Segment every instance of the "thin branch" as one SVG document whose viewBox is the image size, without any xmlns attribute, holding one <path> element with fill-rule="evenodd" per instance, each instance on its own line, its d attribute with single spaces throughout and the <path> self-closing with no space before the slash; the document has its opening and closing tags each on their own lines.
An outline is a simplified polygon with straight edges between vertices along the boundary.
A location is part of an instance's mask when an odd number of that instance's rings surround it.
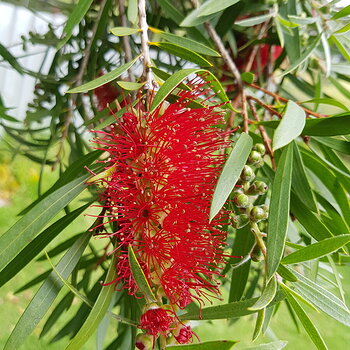
<svg viewBox="0 0 350 350">
<path fill-rule="evenodd" d="M 107 0 L 102 0 L 99 11 L 96 19 L 92 29 L 92 33 L 89 41 L 84 51 L 84 56 L 77 75 L 75 82 L 75 86 L 81 85 L 83 81 L 83 77 L 89 61 L 91 50 L 92 45 L 97 31 L 99 22 L 102 15 L 103 10 L 106 4 Z M 61 158 L 61 153 L 63 150 L 64 141 L 67 137 L 69 126 L 72 121 L 77 98 L 78 94 L 72 94 L 71 96 L 69 109 L 66 116 L 62 130 L 61 142 L 58 153 L 58 160 L 62 159 Z"/>
<path fill-rule="evenodd" d="M 248 133 L 248 117 L 247 108 L 246 97 L 243 84 L 241 78 L 240 73 L 237 67 L 223 43 L 221 39 L 217 33 L 214 28 L 209 22 L 205 22 L 204 24 L 209 35 L 215 44 L 217 48 L 228 68 L 235 78 L 237 82 L 238 87 L 241 98 L 242 109 L 243 123 L 243 131 Z"/>
<path fill-rule="evenodd" d="M 260 105 L 266 110 L 270 112 L 270 113 L 279 117 L 280 118 L 282 118 L 282 116 L 279 112 L 275 110 L 269 105 L 268 105 L 259 99 L 253 96 L 249 95 L 247 97 L 248 100 L 252 100 L 256 102 Z"/>
<path fill-rule="evenodd" d="M 268 95 L 273 97 L 276 101 L 288 102 L 289 100 L 275 93 L 261 87 L 260 86 L 253 83 L 245 83 L 249 86 L 253 88 L 263 92 Z M 298 101 L 296 102 L 307 114 L 315 116 L 317 118 L 322 118 L 327 117 L 327 115 L 318 113 L 310 110 L 305 107 L 302 106 L 300 101 L 299 103 Z"/>
<path fill-rule="evenodd" d="M 268 155 L 269 155 L 273 169 L 276 169 L 276 167 L 273 150 L 271 146 L 271 140 L 267 134 L 265 129 L 262 125 L 258 125 L 258 129 L 260 133 L 264 143 Z M 255 119 L 259 123 L 260 119 L 255 107 L 252 101 L 248 99 L 248 103 Z"/>
<path fill-rule="evenodd" d="M 154 89 L 154 84 L 153 77 L 151 69 L 151 63 L 149 47 L 148 28 L 147 20 L 146 15 L 146 0 L 139 0 L 138 6 L 139 12 L 139 23 L 141 31 L 141 46 L 143 58 L 144 70 L 143 74 L 146 81 L 145 88 L 147 90 Z"/>
<path fill-rule="evenodd" d="M 131 48 L 128 35 L 122 37 L 123 46 L 125 54 L 125 61 L 128 62 L 132 61 L 132 55 Z M 119 11 L 121 18 L 121 24 L 123 27 L 127 27 L 128 25 L 126 16 L 125 11 L 125 0 L 119 0 Z M 131 66 L 128 70 L 128 73 L 129 81 L 134 81 L 134 78 L 132 73 L 132 69 Z"/>
</svg>

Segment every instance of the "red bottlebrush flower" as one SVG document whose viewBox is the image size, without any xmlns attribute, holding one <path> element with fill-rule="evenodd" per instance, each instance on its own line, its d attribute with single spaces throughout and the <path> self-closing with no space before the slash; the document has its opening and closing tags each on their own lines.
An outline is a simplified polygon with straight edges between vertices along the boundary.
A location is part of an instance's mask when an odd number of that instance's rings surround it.
<svg viewBox="0 0 350 350">
<path fill-rule="evenodd" d="M 171 316 L 169 311 L 156 306 L 149 309 L 141 316 L 140 321 L 139 328 L 143 329 L 146 333 L 155 337 L 161 334 L 165 335 L 171 330 L 171 326 L 174 322 L 174 317 Z"/>
<path fill-rule="evenodd" d="M 114 232 L 106 234 L 115 236 L 119 244 L 116 249 L 119 259 L 116 267 L 118 272 L 115 282 L 132 294 L 137 293 L 137 286 L 133 279 L 128 261 L 127 252 L 128 245 L 132 245 L 141 266 L 150 285 L 156 289 L 162 287 L 171 304 L 183 308 L 194 299 L 201 301 L 209 296 L 218 294 L 218 284 L 214 278 L 219 275 L 218 268 L 224 261 L 223 250 L 227 233 L 219 228 L 227 216 L 221 214 L 209 223 L 210 204 L 216 181 L 226 157 L 222 150 L 228 145 L 217 126 L 222 122 L 222 114 L 217 106 L 207 105 L 203 108 L 191 109 L 189 103 L 200 98 L 207 98 L 209 92 L 201 78 L 195 78 L 189 85 L 192 90 L 180 92 L 180 97 L 176 103 L 159 106 L 152 114 L 145 111 L 140 100 L 137 112 L 132 108 L 112 125 L 109 132 L 101 132 L 101 137 L 96 140 L 100 149 L 107 151 L 110 156 L 105 162 L 108 175 L 100 181 L 104 188 L 101 200 L 105 201 L 106 222 L 115 222 L 118 229 Z M 141 323 L 147 325 L 150 317 L 143 318 Z"/>
</svg>

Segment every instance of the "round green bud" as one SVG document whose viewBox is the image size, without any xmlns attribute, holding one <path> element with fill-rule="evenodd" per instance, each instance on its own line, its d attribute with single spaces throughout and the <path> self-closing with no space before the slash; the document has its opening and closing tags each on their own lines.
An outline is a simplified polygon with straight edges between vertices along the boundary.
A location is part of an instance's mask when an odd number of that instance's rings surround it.
<svg viewBox="0 0 350 350">
<path fill-rule="evenodd" d="M 232 215 L 230 219 L 231 223 L 231 224 L 234 228 L 239 229 L 245 226 L 249 223 L 249 219 L 248 215 L 244 214 L 239 214 L 241 215 Z"/>
<path fill-rule="evenodd" d="M 264 164 L 264 160 L 261 158 L 261 160 L 253 165 L 257 168 L 258 168 L 262 167 Z"/>
<path fill-rule="evenodd" d="M 254 165 L 261 161 L 262 159 L 262 158 L 261 154 L 257 151 L 254 150 L 250 152 L 247 163 L 253 165 Z"/>
<path fill-rule="evenodd" d="M 264 145 L 265 144 L 259 143 L 258 143 L 252 148 L 256 151 L 259 152 L 262 156 L 266 153 L 266 149 Z"/>
<path fill-rule="evenodd" d="M 254 206 L 251 210 L 249 216 L 251 221 L 256 222 L 258 222 L 267 218 L 267 213 L 264 209 L 263 207 L 259 206 Z"/>
<path fill-rule="evenodd" d="M 255 246 L 254 246 L 252 251 L 250 255 L 252 260 L 255 262 L 259 262 L 261 260 L 262 256 L 261 251 L 258 245 L 256 243 Z"/>
<path fill-rule="evenodd" d="M 246 193 L 250 195 L 261 195 L 267 192 L 268 188 L 268 187 L 265 182 L 259 181 L 255 181 L 249 188 Z"/>
<path fill-rule="evenodd" d="M 238 192 L 237 191 L 234 195 L 233 201 L 235 205 L 239 208 L 248 208 L 250 205 L 250 200 L 248 196 L 242 193 Z"/>
<path fill-rule="evenodd" d="M 254 180 L 255 176 L 255 174 L 253 170 L 250 166 L 246 165 L 245 165 L 242 171 L 240 176 L 241 180 L 250 182 Z"/>
</svg>

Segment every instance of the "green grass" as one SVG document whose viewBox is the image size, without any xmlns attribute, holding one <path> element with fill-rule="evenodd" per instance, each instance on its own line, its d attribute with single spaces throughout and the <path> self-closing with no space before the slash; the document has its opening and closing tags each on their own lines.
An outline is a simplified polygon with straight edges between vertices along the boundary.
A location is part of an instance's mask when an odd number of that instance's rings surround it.
<svg viewBox="0 0 350 350">
<path fill-rule="evenodd" d="M 0 290 L 0 317 L 2 324 L 0 331 L 0 347 L 4 346 L 5 342 L 22 313 L 40 285 L 18 294 L 14 294 L 15 290 L 25 283 L 49 268 L 48 261 L 42 262 L 32 262 L 27 267 Z M 37 195 L 37 185 L 39 177 L 39 166 L 21 157 L 17 157 L 11 165 L 12 172 L 16 179 L 18 187 L 8 206 L 0 208 L 0 234 L 6 231 L 17 219 L 16 214 L 34 200 Z M 239 349 L 250 345 L 254 327 L 255 316 L 247 316 L 232 324 L 230 320 L 221 320 L 210 322 L 199 321 L 196 331 L 201 341 L 222 339 L 231 340 L 239 340 L 240 342 L 235 348 Z M 259 338 L 256 343 L 266 343 L 277 339 L 289 341 L 286 349 L 315 349 L 301 325 L 299 334 L 284 304 L 271 322 L 271 330 L 264 336 Z M 330 349 L 334 350 L 346 348 L 346 344 L 350 343 L 350 333 L 347 327 L 328 317 L 307 308 L 308 313 L 315 322 Z M 29 336 L 22 348 L 28 350 L 45 349 L 49 350 L 64 349 L 70 339 L 64 338 L 57 343 L 49 344 L 51 338 L 76 311 L 81 301 L 75 300 L 71 309 L 64 313 L 50 332 L 44 338 L 38 339 L 45 320 L 39 323 L 33 334 Z M 68 237 L 89 227 L 91 223 L 91 217 L 81 216 L 67 228 L 51 246 Z M 45 172 L 44 189 L 48 188 L 56 179 L 57 174 L 46 167 Z M 339 267 L 344 277 L 344 288 L 347 296 L 350 292 L 350 273 L 346 267 Z M 112 319 L 107 342 L 115 335 L 117 323 Z M 95 337 L 91 337 L 83 349 L 90 350 L 96 349 L 95 342 Z M 59 301 L 68 291 L 64 286 L 58 298 Z M 58 261 L 59 257 L 54 257 L 54 262 Z M 100 242 L 94 242 L 98 245 L 104 245 Z"/>
</svg>

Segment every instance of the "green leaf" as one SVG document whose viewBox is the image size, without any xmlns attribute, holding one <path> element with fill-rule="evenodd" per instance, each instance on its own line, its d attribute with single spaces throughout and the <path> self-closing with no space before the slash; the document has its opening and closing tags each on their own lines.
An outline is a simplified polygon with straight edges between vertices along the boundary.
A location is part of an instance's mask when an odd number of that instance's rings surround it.
<svg viewBox="0 0 350 350">
<path fill-rule="evenodd" d="M 242 298 L 244 291 L 248 278 L 250 270 L 251 259 L 250 259 L 244 263 L 239 263 L 239 266 L 234 266 L 232 270 L 231 279 L 231 283 L 229 297 L 229 302 L 238 301 Z M 236 231 L 235 237 L 231 254 L 233 256 L 243 256 L 243 259 L 248 256 L 253 247 L 255 243 L 255 239 L 253 235 L 250 230 L 250 225 L 248 225 Z M 225 274 L 225 272 L 222 273 Z"/>
<path fill-rule="evenodd" d="M 254 305 L 257 302 L 258 298 L 253 298 L 240 301 L 234 302 L 222 305 L 207 307 L 202 309 L 201 312 L 195 311 L 191 311 L 179 316 L 180 320 L 208 320 L 221 319 L 236 318 L 255 313 L 256 311 L 250 310 L 250 307 Z M 278 303 L 285 298 L 283 291 L 278 291 L 273 301 L 269 304 L 268 308 Z"/>
<path fill-rule="evenodd" d="M 221 84 L 213 74 L 206 70 L 202 69 L 182 69 L 174 74 L 168 78 L 160 88 L 154 97 L 151 105 L 150 112 L 153 112 L 172 92 L 176 87 L 186 79 L 189 75 L 194 74 L 203 74 L 202 79 L 209 83 L 210 81 L 210 86 L 216 94 L 216 96 L 224 102 L 230 102 Z M 233 109 L 231 103 L 227 103 L 222 107 Z"/>
<path fill-rule="evenodd" d="M 308 103 L 325 104 L 335 106 L 346 111 L 349 111 L 349 108 L 348 108 L 342 103 L 341 102 L 334 99 L 328 98 L 315 98 L 313 99 L 312 99 L 302 102 L 303 104 Z"/>
<path fill-rule="evenodd" d="M 289 215 L 290 197 L 290 193 L 292 173 L 293 151 L 293 147 L 290 143 L 284 150 L 279 161 L 272 188 L 272 190 L 268 223 L 267 248 L 267 279 L 269 280 L 276 271 L 282 257 L 286 238 Z"/>
<path fill-rule="evenodd" d="M 150 30 L 156 33 L 162 38 L 172 43 L 177 45 L 191 50 L 196 52 L 200 54 L 216 57 L 220 57 L 220 54 L 216 51 L 205 45 L 204 45 L 197 41 L 180 36 L 158 30 L 159 29 L 150 28 Z"/>
<path fill-rule="evenodd" d="M 86 92 L 96 88 L 105 84 L 115 79 L 121 75 L 129 69 L 139 58 L 139 56 L 133 60 L 97 78 L 89 82 L 82 85 L 69 90 L 65 93 L 77 93 Z"/>
<path fill-rule="evenodd" d="M 317 204 L 315 198 L 314 194 L 310 186 L 309 181 L 307 177 L 306 172 L 297 143 L 294 140 L 293 145 L 293 159 L 292 182 L 292 187 L 296 194 L 299 198 L 308 208 L 314 212 L 318 212 Z"/>
<path fill-rule="evenodd" d="M 98 158 L 103 152 L 99 150 L 96 150 L 85 155 L 81 157 L 76 161 L 69 166 L 51 188 L 48 190 L 36 200 L 18 214 L 19 215 L 23 215 L 27 213 L 41 201 L 56 190 L 63 186 L 67 184 L 81 175 L 86 174 L 85 166 L 90 166 L 92 162 Z"/>
<path fill-rule="evenodd" d="M 286 292 L 287 299 L 289 302 L 292 308 L 295 312 L 305 329 L 308 334 L 313 342 L 319 350 L 328 350 L 328 349 L 325 343 L 316 327 L 315 328 L 314 324 L 307 315 L 303 309 L 291 293 L 287 290 L 285 290 Z"/>
<path fill-rule="evenodd" d="M 253 145 L 253 140 L 248 134 L 243 132 L 240 136 L 231 152 L 231 153 L 224 166 L 216 185 L 213 196 L 211 204 L 210 213 L 210 221 L 215 217 L 222 207 L 226 201 L 235 185 L 238 180 L 244 166 L 245 165 Z"/>
<path fill-rule="evenodd" d="M 146 277 L 138 261 L 133 249 L 131 245 L 129 245 L 128 250 L 128 254 L 130 266 L 132 273 L 134 279 L 138 287 L 141 292 L 145 297 L 148 302 L 156 302 L 156 299 L 153 293 Z"/>
<path fill-rule="evenodd" d="M 264 322 L 266 309 L 262 309 L 258 311 L 257 316 L 256 322 L 252 339 L 253 342 L 258 338 L 262 331 L 262 329 Z"/>
<path fill-rule="evenodd" d="M 350 142 L 329 137 L 313 137 L 313 139 L 317 141 L 317 142 L 329 147 L 332 149 L 345 154 L 349 154 L 350 156 Z"/>
<path fill-rule="evenodd" d="M 292 192 L 291 199 L 291 211 L 293 214 L 310 235 L 318 241 L 332 237 L 332 233 L 328 229 L 313 212 L 311 212 L 301 200 Z"/>
<path fill-rule="evenodd" d="M 323 240 L 296 251 L 283 258 L 281 262 L 284 264 L 293 264 L 310 260 L 322 257 L 335 251 L 336 251 L 350 241 L 350 234 L 345 235 L 341 235 Z"/>
<path fill-rule="evenodd" d="M 122 27 L 115 27 L 109 30 L 113 35 L 118 36 L 126 36 L 134 34 L 141 31 L 142 30 L 138 28 Z"/>
<path fill-rule="evenodd" d="M 350 15 L 350 5 L 348 5 L 338 12 L 337 12 L 333 15 L 331 19 L 333 20 L 337 19 Z"/>
<path fill-rule="evenodd" d="M 212 349 L 219 350 L 229 350 L 238 342 L 234 341 L 230 341 L 225 340 L 221 341 L 210 341 L 197 344 L 183 345 L 166 346 L 166 350 L 214 350 Z"/>
<path fill-rule="evenodd" d="M 137 22 L 138 16 L 138 1 L 136 0 L 130 0 L 128 1 L 127 16 L 128 20 L 133 24 L 134 24 Z"/>
<path fill-rule="evenodd" d="M 25 247 L 2 271 L 0 275 L 0 287 L 6 283 L 19 272 L 33 259 L 39 254 L 40 254 L 45 247 L 63 230 L 81 214 L 85 211 L 85 209 L 92 203 L 89 203 L 75 210 L 58 220 L 45 230 Z"/>
<path fill-rule="evenodd" d="M 248 72 L 243 72 L 241 75 L 241 79 L 245 82 L 246 82 L 250 84 L 254 82 L 255 77 L 254 73 Z"/>
<path fill-rule="evenodd" d="M 338 298 L 334 295 L 319 285 L 313 282 L 304 276 L 299 273 L 294 271 L 298 279 L 297 283 L 293 284 L 294 290 L 298 293 L 309 302 L 332 318 L 347 326 L 350 326 L 350 312 L 346 305 Z"/>
<path fill-rule="evenodd" d="M 152 66 L 151 68 L 154 74 L 158 77 L 164 81 L 168 79 L 168 78 L 172 76 L 172 75 L 162 70 Z M 182 83 L 178 85 L 178 87 L 184 90 L 189 91 L 191 90 L 186 84 Z"/>
<path fill-rule="evenodd" d="M 62 37 L 57 46 L 57 50 L 59 50 L 64 45 L 65 45 L 72 35 L 74 27 L 80 23 L 89 9 L 93 1 L 94 0 L 79 0 L 79 1 L 68 18 L 68 19 L 64 28 Z"/>
<path fill-rule="evenodd" d="M 263 309 L 269 305 L 275 296 L 277 291 L 277 283 L 275 278 L 271 278 L 270 280 L 263 291 L 261 295 L 255 304 L 251 307 L 250 306 L 250 310 L 259 310 Z"/>
<path fill-rule="evenodd" d="M 24 73 L 23 69 L 14 56 L 0 43 L 0 56 L 11 65 L 11 67 L 15 69 L 18 73 L 22 75 Z M 3 118 L 6 115 L 2 115 Z"/>
<path fill-rule="evenodd" d="M 181 46 L 172 43 L 164 42 L 151 42 L 148 44 L 155 46 L 159 47 L 159 48 L 168 52 L 169 53 L 194 63 L 202 67 L 210 67 L 213 65 L 203 57 L 195 52 L 191 50 Z"/>
<path fill-rule="evenodd" d="M 233 5 L 240 0 L 219 0 L 221 1 L 213 0 L 208 0 L 196 9 L 191 12 L 180 24 L 180 26 L 189 27 L 197 25 L 204 22 L 209 16 L 224 10 L 228 7 Z"/>
<path fill-rule="evenodd" d="M 312 118 L 306 119 L 305 127 L 302 132 L 303 135 L 314 136 L 328 136 L 345 135 L 350 134 L 350 114 L 346 113 L 341 114 L 323 118 Z M 279 126 L 280 121 L 262 121 L 255 124 L 264 125 L 274 129 Z"/>
<path fill-rule="evenodd" d="M 112 283 L 103 287 L 89 315 L 85 321 L 83 325 L 75 336 L 70 342 L 66 348 L 66 350 L 77 350 L 82 348 L 82 347 L 87 341 L 95 331 L 105 315 L 107 311 L 111 301 L 112 297 L 115 292 L 114 287 L 114 283 Z M 115 268 L 117 257 L 113 255 L 108 272 L 106 277 L 105 284 L 112 282 L 115 278 L 116 274 L 116 268 Z"/>
<path fill-rule="evenodd" d="M 248 18 L 236 21 L 234 24 L 237 25 L 245 27 L 249 27 L 254 26 L 261 23 L 265 22 L 273 16 L 273 13 L 269 13 L 269 14 L 262 15 Z"/>
<path fill-rule="evenodd" d="M 292 101 L 288 101 L 285 113 L 274 134 L 273 139 L 273 149 L 275 150 L 280 148 L 288 144 L 302 133 L 305 123 L 306 116 L 305 112 L 299 105 Z"/>
<path fill-rule="evenodd" d="M 335 34 L 340 34 L 345 33 L 350 30 L 350 23 L 347 23 L 347 24 L 338 30 L 333 33 Z"/>
<path fill-rule="evenodd" d="M 137 90 L 139 90 L 145 83 L 146 82 L 140 83 L 135 82 L 121 81 L 117 81 L 117 83 L 122 89 L 130 91 Z"/>
<path fill-rule="evenodd" d="M 49 309 L 61 289 L 63 284 L 54 271 L 52 271 L 38 291 L 20 318 L 6 343 L 4 350 L 16 350 L 32 332 Z M 67 279 L 68 277 L 76 266 L 90 239 L 91 233 L 86 233 L 79 238 L 59 262 L 56 267 L 57 270 L 63 278 Z"/>
<path fill-rule="evenodd" d="M 29 244 L 36 235 L 49 223 L 52 218 L 85 189 L 85 181 L 89 175 L 85 175 L 76 179 L 52 193 L 40 202 L 25 215 L 20 219 L 6 232 L 0 237 L 0 271 L 15 258 L 18 253 Z"/>
<path fill-rule="evenodd" d="M 285 70 L 281 75 L 283 76 L 286 75 L 294 70 L 308 59 L 314 51 L 318 45 L 321 39 L 321 35 L 318 35 L 314 40 L 304 52 L 294 63 L 290 65 L 290 67 Z"/>
<path fill-rule="evenodd" d="M 277 273 L 284 279 L 291 282 L 297 282 L 298 280 L 296 276 L 292 273 L 290 269 L 287 268 L 281 264 L 280 264 L 277 270 Z"/>
<path fill-rule="evenodd" d="M 251 347 L 246 347 L 241 350 L 280 350 L 284 348 L 288 343 L 287 341 L 274 341 L 276 342 L 272 342 L 263 344 L 256 345 Z"/>
</svg>

